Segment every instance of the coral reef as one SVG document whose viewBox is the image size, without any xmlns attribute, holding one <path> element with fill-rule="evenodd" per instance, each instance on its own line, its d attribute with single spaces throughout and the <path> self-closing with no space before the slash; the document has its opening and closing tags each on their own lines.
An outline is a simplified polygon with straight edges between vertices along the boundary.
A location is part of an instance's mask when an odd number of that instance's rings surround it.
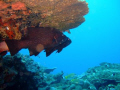
<svg viewBox="0 0 120 90">
<path fill-rule="evenodd" d="M 7 39 L 18 39 L 16 40 L 22 39 L 20 38 L 25 35 L 24 34 L 23 32 L 26 30 L 27 27 L 37 27 L 35 26 L 44 27 L 48 27 L 55 28 L 61 31 L 64 31 L 69 29 L 74 28 L 83 23 L 85 20 L 83 16 L 88 13 L 88 7 L 86 2 L 85 1 L 71 0 L 34 0 L 1 0 L 0 3 L 0 40 Z"/>
<path fill-rule="evenodd" d="M 78 87 L 82 89 L 78 89 L 81 90 L 120 90 L 120 64 L 109 63 L 103 62 L 105 63 L 101 63 L 100 66 L 95 66 L 97 67 L 90 68 L 84 73 L 80 75 L 78 75 L 72 74 L 72 76 L 71 78 L 71 74 L 70 74 L 66 76 L 65 75 L 65 79 L 70 81 L 73 84 L 75 84 L 74 89 L 70 89 L 73 90 L 79 90 L 77 89 Z M 73 86 L 74 85 L 70 86 L 73 87 Z"/>
<path fill-rule="evenodd" d="M 114 90 L 118 90 L 120 89 L 120 88 L 118 89 L 118 88 L 120 84 L 120 64 L 114 64 L 103 62 L 105 63 L 101 63 L 100 66 L 97 66 L 93 68 L 88 69 L 84 76 L 81 78 L 84 80 L 88 79 L 86 80 L 88 81 L 95 86 L 97 90 L 112 90 L 109 88 L 114 88 Z"/>
<path fill-rule="evenodd" d="M 44 87 L 50 83 L 50 81 L 51 80 L 52 83 L 52 80 L 51 79 L 54 77 L 50 77 L 52 78 L 50 79 L 48 79 L 48 74 L 44 72 L 46 69 L 45 67 L 41 66 L 37 63 L 34 62 L 29 56 L 20 54 L 17 54 L 13 56 L 7 55 L 5 56 L 0 58 L 0 90 L 38 90 L 38 86 L 40 88 Z"/>
<path fill-rule="evenodd" d="M 45 67 L 44 72 L 48 74 L 56 69 L 56 67 L 52 68 L 46 68 Z"/>
<path fill-rule="evenodd" d="M 32 14 L 29 17 L 30 21 L 29 19 L 31 25 L 33 25 L 33 26 L 38 24 L 39 23 L 40 23 L 40 27 L 51 27 L 62 30 L 67 30 L 71 28 L 73 28 L 79 25 L 83 22 L 84 22 L 85 18 L 84 20 L 83 16 L 88 13 L 88 9 L 87 4 L 85 1 L 71 0 L 36 0 L 38 1 L 34 0 L 12 0 L 13 2 L 16 1 L 14 2 L 20 1 L 26 4 L 26 7 L 30 9 Z M 8 0 L 4 0 L 6 1 Z"/>
<path fill-rule="evenodd" d="M 21 39 L 22 35 L 19 28 L 20 28 L 20 25 L 24 24 L 23 19 L 25 19 L 27 14 L 28 16 L 29 14 L 26 7 L 24 3 L 20 2 L 6 3 L 2 0 L 1 2 L 0 0 L 0 40 L 9 39 L 17 39 L 17 40 Z"/>
<path fill-rule="evenodd" d="M 55 40 L 53 42 L 49 43 L 46 42 L 52 41 L 50 40 L 52 35 L 46 35 L 50 33 L 45 31 L 47 30 L 45 29 L 51 30 L 51 28 L 57 30 L 62 33 L 64 31 L 66 31 L 70 33 L 69 30 L 69 29 L 74 28 L 81 24 L 86 20 L 84 19 L 86 18 L 82 17 L 88 13 L 88 7 L 86 2 L 82 0 L 83 1 L 73 0 L 29 0 L 0 0 L 0 43 L 4 41 L 5 41 L 8 46 L 8 51 L 5 47 L 5 51 L 0 49 L 0 54 L 4 52 L 9 51 L 10 51 L 11 55 L 13 55 L 17 53 L 20 49 L 24 48 L 28 48 L 30 52 L 30 55 L 37 55 L 43 50 L 45 50 L 46 54 L 46 56 L 48 56 L 53 52 L 57 50 L 58 53 L 61 52 L 64 47 L 68 46 L 71 42 L 71 40 L 69 39 L 61 39 L 61 36 L 57 37 L 58 38 L 63 41 L 60 41 L 57 39 L 56 39 L 55 33 L 53 36 Z M 44 37 L 43 37 L 40 35 L 35 30 L 38 28 L 45 28 L 44 31 Z M 14 43 L 15 39 L 17 41 L 15 42 L 20 42 L 24 41 L 24 43 L 28 42 L 26 45 L 23 45 L 23 43 Z M 34 32 L 36 32 L 36 35 L 30 35 L 29 31 Z M 32 41 L 30 42 L 34 44 L 29 44 L 28 40 L 30 41 L 31 39 L 35 41 L 34 42 Z M 45 43 L 43 46 L 43 42 L 40 42 L 40 40 L 44 41 L 42 40 L 45 39 Z M 53 45 L 54 42 L 58 42 L 57 43 Z M 50 47 L 46 46 L 47 43 Z M 37 46 L 34 45 L 37 45 L 40 44 L 37 48 Z M 36 47 L 30 48 L 33 46 L 35 46 Z M 57 34 L 59 33 L 55 32 L 57 36 Z M 39 43 L 35 43 L 38 42 L 39 39 Z M 0 47 L 4 46 L 1 44 L 2 46 L 0 46 Z M 30 31 L 33 30 L 35 31 Z M 12 49 L 11 47 L 12 45 Z M 13 47 L 14 45 L 14 49 Z"/>
<path fill-rule="evenodd" d="M 32 72 L 26 69 L 29 67 L 27 62 L 25 62 L 25 59 L 27 59 L 31 65 L 32 65 L 33 60 L 30 59 L 28 60 L 26 55 L 25 57 L 24 55 L 24 57 L 19 54 L 18 54 L 13 57 L 9 56 L 9 55 L 2 58 L 1 56 L 0 62 L 1 66 L 0 67 L 0 90 L 34 90 L 32 89 L 37 90 L 37 88 L 35 84 L 35 80 L 33 79 L 35 76 L 36 74 L 37 76 L 37 72 Z M 27 65 L 28 67 L 25 66 Z M 24 64 L 25 63 L 27 64 Z M 33 83 L 30 83 L 31 82 Z"/>
<path fill-rule="evenodd" d="M 84 73 L 80 75 L 77 75 L 73 73 L 63 76 L 63 71 L 55 75 L 49 73 L 56 69 L 54 68 L 50 68 L 44 67 L 39 64 L 35 62 L 30 57 L 30 56 L 19 54 L 21 53 L 19 53 L 14 56 L 7 55 L 3 57 L 0 57 L 0 90 L 120 90 L 120 64 L 105 63 L 101 63 L 100 66 L 97 66 L 89 69 Z"/>
</svg>

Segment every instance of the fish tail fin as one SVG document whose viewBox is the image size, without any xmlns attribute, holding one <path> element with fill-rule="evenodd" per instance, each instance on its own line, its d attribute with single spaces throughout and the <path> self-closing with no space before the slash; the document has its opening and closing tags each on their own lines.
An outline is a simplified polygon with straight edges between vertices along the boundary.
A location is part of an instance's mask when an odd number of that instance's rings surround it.
<svg viewBox="0 0 120 90">
<path fill-rule="evenodd" d="M 21 43 L 21 41 L 19 40 L 7 40 L 5 41 L 9 49 L 11 56 L 16 55 L 14 54 L 18 53 L 19 49 L 20 51 L 22 46 Z"/>
</svg>

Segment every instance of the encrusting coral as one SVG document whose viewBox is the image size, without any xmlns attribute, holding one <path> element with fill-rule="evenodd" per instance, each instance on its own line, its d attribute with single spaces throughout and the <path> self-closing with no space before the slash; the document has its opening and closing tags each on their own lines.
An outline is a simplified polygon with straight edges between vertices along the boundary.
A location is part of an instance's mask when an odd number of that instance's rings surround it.
<svg viewBox="0 0 120 90">
<path fill-rule="evenodd" d="M 97 67 L 90 68 L 84 73 L 80 75 L 79 75 L 72 73 L 65 76 L 63 76 L 63 71 L 55 75 L 54 75 L 49 72 L 51 72 L 56 68 L 50 68 L 44 67 L 37 63 L 33 60 L 27 55 L 23 55 L 19 53 L 13 56 L 9 55 L 3 56 L 5 57 L 0 57 L 0 90 L 119 90 L 120 88 L 120 68 L 120 64 L 105 63 L 101 63 L 100 66 L 95 66 Z"/>
<path fill-rule="evenodd" d="M 33 24 L 34 24 L 35 20 L 37 22 L 39 22 L 39 26 L 42 27 L 52 27 L 58 29 L 62 31 L 77 27 L 79 25 L 85 21 L 84 17 L 83 16 L 88 13 L 88 7 L 86 2 L 85 1 L 71 0 L 36 0 L 38 1 L 34 0 L 25 0 L 24 3 L 26 3 L 27 7 L 29 7 L 31 10 L 31 12 L 37 15 L 37 18 L 34 18 L 33 22 L 30 23 Z M 32 8 L 31 6 L 32 4 Z M 32 19 L 31 17 L 30 19 Z"/>
<path fill-rule="evenodd" d="M 68 29 L 74 28 L 83 23 L 85 20 L 83 16 L 88 13 L 88 7 L 86 2 L 85 1 L 71 0 L 1 0 L 0 3 L 0 38 L 3 39 L 17 39 L 17 40 L 21 39 L 23 33 L 21 33 L 22 29 L 24 31 L 28 27 L 37 27 L 35 26 L 44 27 L 48 27 L 55 28 L 61 31 L 70 30 Z"/>
<path fill-rule="evenodd" d="M 37 37 L 30 43 L 36 43 L 35 40 L 39 39 L 37 38 L 39 34 L 37 34 L 33 36 L 28 34 L 29 30 L 34 30 L 38 28 L 46 28 L 42 30 L 46 30 L 47 27 L 48 29 L 49 30 L 54 29 L 59 31 L 59 33 L 64 31 L 68 31 L 70 34 L 69 29 L 74 28 L 83 23 L 85 20 L 83 16 L 88 13 L 88 7 L 86 2 L 85 1 L 71 0 L 1 0 L 0 3 L 0 42 L 6 41 L 4 42 L 6 42 L 8 46 L 8 50 L 10 50 L 10 52 L 12 52 L 10 46 L 10 45 L 8 45 L 8 40 L 23 40 L 25 44 L 26 43 L 29 42 L 24 38 L 28 37 L 29 39 L 33 37 Z M 56 50 L 59 50 L 57 51 L 59 54 L 64 47 L 68 46 L 71 42 L 72 41 L 69 39 L 63 40 L 65 39 L 60 39 L 65 41 L 66 42 L 62 42 L 57 39 L 56 39 L 57 32 L 55 36 L 55 33 L 53 36 L 57 44 L 58 45 L 52 46 L 51 46 L 53 43 L 53 41 L 48 49 L 48 47 L 44 47 L 44 45 L 41 46 L 43 46 L 41 50 L 38 46 L 39 51 L 38 49 L 39 52 L 43 50 L 44 49 L 46 53 L 46 56 L 48 56 L 53 52 Z M 50 40 L 48 39 L 52 37 L 48 36 L 50 35 L 46 36 L 48 33 L 49 32 L 45 32 L 46 35 L 43 35 L 46 37 L 40 37 L 43 39 L 47 39 L 46 43 Z M 31 55 L 37 55 L 38 53 L 38 52 L 36 53 L 36 48 L 34 48 L 35 50 L 30 50 Z M 31 49 L 31 48 L 25 45 L 22 45 L 26 47 L 22 47 L 18 49 L 13 55 L 23 48 L 27 48 Z M 19 47 L 21 45 L 14 45 L 11 43 L 11 46 Z M 61 36 L 57 37 L 57 38 L 61 38 Z M 40 41 L 39 44 L 42 44 Z M 0 50 L 1 51 L 3 51 L 4 50 Z M 63 35 L 64 37 L 64 34 Z M 0 53 L 1 55 L 1 52 Z"/>
<path fill-rule="evenodd" d="M 3 1 L 0 1 L 0 40 L 9 39 L 17 39 L 17 40 L 21 39 L 22 35 L 19 28 L 21 27 L 19 26 L 23 23 L 22 20 L 22 19 L 26 18 L 24 17 L 29 14 L 24 3 L 20 2 L 7 3 Z"/>
</svg>

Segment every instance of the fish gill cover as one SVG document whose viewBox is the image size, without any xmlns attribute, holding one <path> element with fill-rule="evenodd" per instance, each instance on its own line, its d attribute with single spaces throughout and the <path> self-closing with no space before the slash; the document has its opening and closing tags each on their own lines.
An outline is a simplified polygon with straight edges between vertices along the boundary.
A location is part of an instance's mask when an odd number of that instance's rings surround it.
<svg viewBox="0 0 120 90">
<path fill-rule="evenodd" d="M 81 0 L 80 1 L 76 0 L 1 0 L 0 3 L 0 42 L 2 42 L 0 45 L 1 48 L 2 46 L 2 49 L 0 49 L 0 52 L 3 52 L 7 50 L 10 51 L 11 55 L 13 55 L 17 53 L 20 49 L 24 48 L 28 48 L 30 53 L 30 55 L 36 55 L 43 50 L 47 51 L 46 52 L 46 56 L 49 56 L 53 51 L 57 50 L 58 53 L 65 47 L 69 45 L 71 42 L 71 40 L 63 34 L 64 31 L 68 31 L 69 29 L 74 28 L 82 24 L 85 20 L 85 19 L 86 18 L 82 17 L 88 13 L 88 5 L 85 1 Z M 41 36 L 39 37 L 35 30 L 38 29 L 39 29 L 38 33 L 41 33 Z M 40 42 L 44 40 L 45 38 L 45 42 Z M 14 46 L 14 48 L 11 48 L 11 46 Z M 32 49 L 31 47 L 34 45 L 34 46 Z M 30 34 L 33 33 L 33 35 Z M 50 40 L 51 42 L 48 41 Z M 48 37 L 47 35 L 48 33 Z M 45 43 L 46 41 L 46 45 Z M 2 44 L 3 42 L 3 46 Z M 16 52 L 15 50 L 16 48 Z"/>
</svg>

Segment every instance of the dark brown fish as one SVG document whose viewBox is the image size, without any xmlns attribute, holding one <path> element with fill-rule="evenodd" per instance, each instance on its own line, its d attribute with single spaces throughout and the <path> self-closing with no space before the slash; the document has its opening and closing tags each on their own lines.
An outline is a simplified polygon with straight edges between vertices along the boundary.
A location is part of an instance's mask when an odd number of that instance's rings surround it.
<svg viewBox="0 0 120 90">
<path fill-rule="evenodd" d="M 68 45 L 72 42 L 68 40 L 71 40 L 67 37 L 61 32 L 53 28 L 45 27 L 40 27 L 36 28 L 34 27 L 30 27 L 29 29 L 28 27 L 28 32 L 26 37 L 24 37 L 20 40 L 8 40 L 4 41 L 6 42 L 8 47 L 11 54 L 12 55 L 16 54 L 17 52 L 23 48 L 28 48 L 29 50 L 30 55 L 35 55 L 35 56 L 39 54 L 41 51 L 45 49 L 46 53 L 46 56 L 49 56 L 53 51 L 58 50 L 59 53 L 64 47 L 68 46 Z M 50 54 L 47 54 L 48 53 Z"/>
<path fill-rule="evenodd" d="M 68 38 L 67 40 L 57 46 L 48 48 L 45 48 L 46 56 L 48 56 L 52 53 L 57 50 L 57 53 L 60 53 L 61 52 L 63 48 L 67 47 L 71 42 L 72 41 Z"/>
<path fill-rule="evenodd" d="M 8 50 L 9 50 L 7 45 L 6 45 L 5 41 L 1 41 L 3 42 L 0 42 L 0 55 L 2 56 L 6 55 Z"/>
</svg>

